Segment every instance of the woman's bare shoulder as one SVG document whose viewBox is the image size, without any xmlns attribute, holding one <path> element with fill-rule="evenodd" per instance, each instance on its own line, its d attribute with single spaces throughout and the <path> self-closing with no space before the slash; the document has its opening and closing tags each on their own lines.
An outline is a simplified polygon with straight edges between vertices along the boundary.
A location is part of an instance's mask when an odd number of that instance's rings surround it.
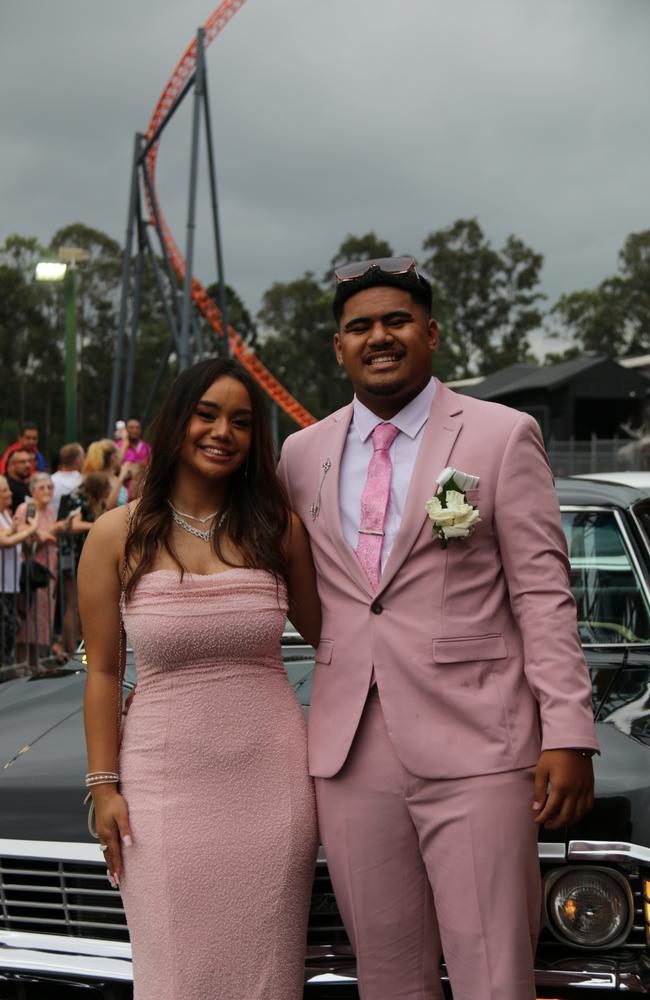
<svg viewBox="0 0 650 1000">
<path fill-rule="evenodd" d="M 136 503 L 134 502 L 129 504 L 120 506 L 106 511 L 100 515 L 94 523 L 88 535 L 88 542 L 92 538 L 94 544 L 99 544 L 121 550 L 123 550 L 128 528 L 129 521 Z"/>
</svg>

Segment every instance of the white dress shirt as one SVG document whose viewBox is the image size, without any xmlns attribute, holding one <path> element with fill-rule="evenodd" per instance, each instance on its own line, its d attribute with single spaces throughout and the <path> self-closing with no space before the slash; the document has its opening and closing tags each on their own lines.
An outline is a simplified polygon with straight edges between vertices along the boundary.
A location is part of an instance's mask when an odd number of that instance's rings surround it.
<svg viewBox="0 0 650 1000">
<path fill-rule="evenodd" d="M 352 549 L 356 550 L 359 535 L 361 499 L 367 478 L 368 467 L 374 451 L 371 435 L 375 427 L 382 422 L 389 422 L 400 430 L 389 451 L 393 469 L 388 507 L 384 527 L 384 535 L 381 553 L 381 570 L 383 571 L 400 526 L 409 485 L 436 389 L 436 379 L 432 377 L 423 390 L 389 421 L 383 421 L 354 396 L 353 414 L 343 451 L 339 487 L 339 502 L 344 536 Z"/>
</svg>

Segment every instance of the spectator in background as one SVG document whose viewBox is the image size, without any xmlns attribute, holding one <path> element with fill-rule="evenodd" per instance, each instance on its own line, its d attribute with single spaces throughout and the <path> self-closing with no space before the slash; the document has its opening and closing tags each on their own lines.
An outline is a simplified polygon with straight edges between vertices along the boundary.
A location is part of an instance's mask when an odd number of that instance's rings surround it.
<svg viewBox="0 0 650 1000">
<path fill-rule="evenodd" d="M 8 484 L 12 494 L 12 506 L 14 513 L 29 495 L 29 482 L 31 477 L 32 457 L 25 449 L 17 449 L 11 453 L 8 459 L 6 476 Z"/>
<path fill-rule="evenodd" d="M 58 517 L 66 526 L 59 547 L 59 584 L 57 594 L 55 629 L 57 633 L 62 631 L 66 651 L 70 654 L 75 650 L 80 635 L 76 610 L 75 586 L 77 565 L 86 536 L 95 520 L 107 509 L 106 504 L 112 488 L 110 476 L 105 472 L 89 472 L 75 489 L 61 498 L 58 508 Z"/>
<path fill-rule="evenodd" d="M 0 665 L 7 665 L 13 663 L 15 640 L 18 629 L 17 600 L 20 587 L 21 543 L 27 540 L 35 533 L 37 525 L 36 517 L 28 518 L 25 525 L 21 530 L 17 530 L 11 511 L 12 507 L 12 493 L 6 477 L 0 475 L 0 660 Z"/>
<path fill-rule="evenodd" d="M 103 472 L 107 474 L 112 488 L 106 500 L 106 509 L 112 509 L 117 506 L 124 504 L 128 501 L 128 494 L 125 483 L 131 474 L 131 468 L 128 463 L 122 462 L 115 442 L 107 438 L 91 443 L 88 448 L 85 461 L 82 468 L 82 477 L 94 472 Z"/>
<path fill-rule="evenodd" d="M 41 655 L 48 655 L 50 650 L 60 664 L 68 660 L 59 638 L 54 637 L 54 618 L 58 554 L 57 549 L 57 535 L 67 527 L 66 522 L 57 521 L 51 507 L 51 500 L 54 488 L 50 475 L 38 472 L 30 479 L 30 491 L 36 522 L 32 554 L 35 560 L 48 569 L 52 576 L 47 586 L 39 587 L 32 596 L 32 606 L 29 610 L 29 624 L 22 626 L 19 641 L 27 641 L 32 645 L 38 645 Z M 26 526 L 31 516 L 28 508 L 32 505 L 29 500 L 19 506 L 15 514 L 15 524 L 19 530 Z M 37 608 L 34 613 L 33 603 Z"/>
<path fill-rule="evenodd" d="M 63 445 L 59 454 L 59 469 L 51 476 L 54 487 L 52 502 L 52 508 L 56 516 L 57 515 L 61 498 L 73 492 L 82 483 L 82 475 L 81 471 L 85 456 L 83 447 L 79 443 L 75 442 Z"/>
<path fill-rule="evenodd" d="M 39 471 L 45 471 L 46 465 L 44 457 L 38 449 L 39 433 L 37 426 L 31 422 L 26 422 L 21 425 L 19 439 L 7 448 L 0 460 L 0 474 L 6 475 L 8 459 L 15 451 L 25 451 L 29 453 L 31 459 L 30 476 Z"/>
<path fill-rule="evenodd" d="M 151 447 L 142 437 L 142 430 L 140 421 L 132 417 L 127 422 L 123 434 L 122 441 L 119 447 L 119 453 L 122 463 L 129 463 L 131 473 L 128 484 L 129 500 L 139 495 L 139 489 L 144 472 L 150 460 L 151 454 Z"/>
<path fill-rule="evenodd" d="M 107 472 L 91 472 L 84 477 L 82 483 L 70 494 L 63 499 L 59 518 L 67 520 L 69 526 L 68 530 L 82 535 L 79 551 L 83 543 L 84 538 L 97 518 L 108 509 L 107 504 L 108 498 L 111 492 L 111 480 Z"/>
</svg>

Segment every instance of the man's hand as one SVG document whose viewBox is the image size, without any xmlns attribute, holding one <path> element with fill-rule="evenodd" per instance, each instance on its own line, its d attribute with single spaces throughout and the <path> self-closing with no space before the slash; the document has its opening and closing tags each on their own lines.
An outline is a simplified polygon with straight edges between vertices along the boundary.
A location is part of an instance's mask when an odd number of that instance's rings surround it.
<svg viewBox="0 0 650 1000">
<path fill-rule="evenodd" d="M 592 760 L 588 757 L 581 756 L 576 750 L 565 749 L 542 751 L 536 770 L 533 809 L 538 813 L 534 821 L 548 829 L 554 829 L 566 824 L 572 824 L 576 822 L 592 808 L 594 782 Z"/>
</svg>

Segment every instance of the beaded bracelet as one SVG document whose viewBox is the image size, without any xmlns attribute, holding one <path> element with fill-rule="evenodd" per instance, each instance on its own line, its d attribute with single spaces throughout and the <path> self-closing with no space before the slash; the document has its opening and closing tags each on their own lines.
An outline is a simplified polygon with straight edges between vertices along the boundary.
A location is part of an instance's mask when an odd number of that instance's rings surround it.
<svg viewBox="0 0 650 1000">
<path fill-rule="evenodd" d="M 119 780 L 119 773 L 107 771 L 105 772 L 91 772 L 86 775 L 85 784 L 87 788 L 98 784 L 117 783 Z"/>
</svg>

